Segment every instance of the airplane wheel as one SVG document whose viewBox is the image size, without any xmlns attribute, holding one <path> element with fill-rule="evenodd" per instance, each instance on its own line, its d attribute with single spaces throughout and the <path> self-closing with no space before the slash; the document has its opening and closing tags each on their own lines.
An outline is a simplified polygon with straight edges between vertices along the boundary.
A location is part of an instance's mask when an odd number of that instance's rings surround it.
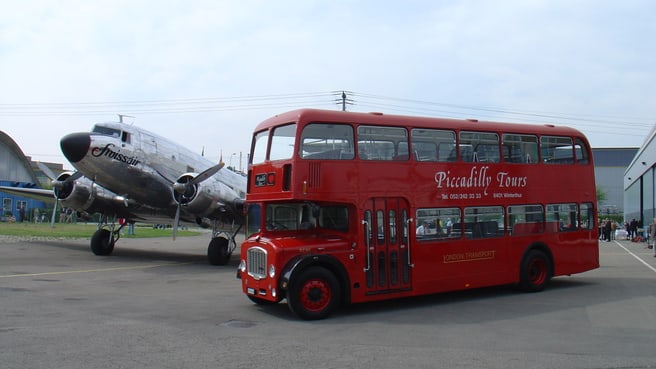
<svg viewBox="0 0 656 369">
<path fill-rule="evenodd" d="M 215 237 L 210 241 L 207 252 L 208 260 L 211 265 L 226 265 L 230 259 L 230 255 L 228 252 L 229 240 L 223 237 Z"/>
<path fill-rule="evenodd" d="M 114 242 L 111 242 L 111 231 L 104 229 L 100 229 L 94 233 L 92 237 L 90 246 L 92 251 L 95 255 L 104 256 L 110 255 L 113 251 L 114 247 Z"/>
</svg>

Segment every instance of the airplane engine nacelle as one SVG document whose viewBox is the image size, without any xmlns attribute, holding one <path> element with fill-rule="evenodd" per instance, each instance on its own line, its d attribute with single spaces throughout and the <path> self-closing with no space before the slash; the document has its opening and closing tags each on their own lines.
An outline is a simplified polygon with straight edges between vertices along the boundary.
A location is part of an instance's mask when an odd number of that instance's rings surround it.
<svg viewBox="0 0 656 369">
<path fill-rule="evenodd" d="M 83 211 L 87 210 L 90 202 L 93 202 L 93 184 L 86 178 L 82 177 L 72 181 L 66 181 L 73 173 L 69 172 L 65 172 L 60 174 L 53 183 L 54 190 L 56 198 L 63 204 L 63 206 Z"/>
<path fill-rule="evenodd" d="M 188 184 L 196 175 L 196 173 L 185 173 L 178 178 L 174 187 L 174 198 L 183 208 L 186 212 L 191 213 L 199 217 L 214 217 L 219 218 L 227 212 L 234 213 L 233 204 L 233 200 L 239 197 L 229 187 L 214 178 L 210 178 L 200 183 Z"/>
<path fill-rule="evenodd" d="M 64 172 L 57 177 L 53 184 L 55 195 L 63 207 L 71 208 L 83 214 L 88 213 L 101 212 L 110 214 L 113 213 L 111 204 L 116 195 L 92 182 L 91 180 L 85 177 L 81 177 L 74 180 L 66 180 L 73 174 L 70 172 Z"/>
<path fill-rule="evenodd" d="M 220 205 L 217 200 L 220 198 L 220 189 L 216 184 L 218 183 L 210 179 L 202 183 L 189 184 L 198 173 L 185 173 L 176 180 L 173 193 L 175 200 L 183 207 L 186 212 L 192 213 L 198 216 L 206 216 L 213 213 Z"/>
</svg>

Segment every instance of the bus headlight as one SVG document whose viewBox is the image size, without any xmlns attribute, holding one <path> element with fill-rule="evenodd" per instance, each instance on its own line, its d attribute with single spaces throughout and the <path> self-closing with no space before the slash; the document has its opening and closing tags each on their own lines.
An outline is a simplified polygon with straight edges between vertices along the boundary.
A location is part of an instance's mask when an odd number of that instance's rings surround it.
<svg viewBox="0 0 656 369">
<path fill-rule="evenodd" d="M 243 274 L 246 270 L 246 264 L 245 260 L 242 259 L 239 264 L 238 268 Z"/>
<path fill-rule="evenodd" d="M 272 263 L 269 268 L 269 276 L 270 278 L 274 278 L 276 274 L 275 266 Z"/>
</svg>

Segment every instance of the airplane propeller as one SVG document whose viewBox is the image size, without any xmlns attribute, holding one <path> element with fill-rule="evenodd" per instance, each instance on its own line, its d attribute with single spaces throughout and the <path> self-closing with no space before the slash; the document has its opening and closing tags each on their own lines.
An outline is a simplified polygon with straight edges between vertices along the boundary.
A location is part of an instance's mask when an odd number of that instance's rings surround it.
<svg viewBox="0 0 656 369">
<path fill-rule="evenodd" d="M 176 240 L 177 235 L 177 231 L 180 215 L 180 204 L 178 204 L 177 208 L 176 206 L 176 211 L 174 219 L 173 228 L 173 240 Z"/>
<path fill-rule="evenodd" d="M 76 172 L 62 181 L 57 180 L 57 177 L 51 169 L 41 162 L 37 160 L 36 164 L 47 177 L 51 180 L 51 184 L 53 188 L 53 195 L 55 199 L 52 216 L 51 217 L 51 228 L 54 228 L 54 225 L 56 217 L 59 200 L 57 192 L 62 190 L 64 187 L 82 176 L 82 172 Z"/>
<path fill-rule="evenodd" d="M 211 167 L 200 173 L 188 182 L 182 183 L 178 182 L 174 183 L 174 187 L 175 191 L 181 194 L 188 193 L 189 189 L 193 186 L 204 181 L 215 174 L 221 169 L 225 166 L 225 163 L 221 162 L 216 165 Z"/>
<path fill-rule="evenodd" d="M 176 182 L 176 178 L 168 174 L 168 172 L 165 167 L 155 162 L 152 162 L 148 164 L 154 169 L 156 173 L 166 180 L 172 184 Z"/>
<path fill-rule="evenodd" d="M 173 240 L 175 240 L 177 235 L 177 230 L 179 221 L 182 202 L 183 199 L 193 197 L 194 190 L 194 186 L 206 180 L 215 174 L 225 166 L 225 162 L 221 161 L 216 165 L 211 167 L 200 173 L 190 180 L 186 182 L 174 182 L 173 187 L 174 191 L 180 195 L 180 200 L 177 200 L 177 206 L 173 226 Z"/>
</svg>

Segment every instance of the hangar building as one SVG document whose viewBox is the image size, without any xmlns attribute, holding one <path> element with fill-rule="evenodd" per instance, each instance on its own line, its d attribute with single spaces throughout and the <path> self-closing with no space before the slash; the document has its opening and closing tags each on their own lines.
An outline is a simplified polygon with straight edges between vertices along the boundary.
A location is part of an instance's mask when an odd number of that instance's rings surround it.
<svg viewBox="0 0 656 369">
<path fill-rule="evenodd" d="M 656 218 L 656 185 L 656 124 L 650 132 L 643 144 L 625 170 L 623 177 L 625 220 L 637 219 L 640 225 L 646 226 L 652 223 L 654 218 Z"/>
<path fill-rule="evenodd" d="M 624 210 L 624 189 L 622 179 L 624 173 L 627 167 L 631 162 L 638 151 L 638 148 L 592 148 L 595 168 L 595 180 L 597 188 L 606 195 L 605 200 L 599 200 L 598 204 L 599 214 L 606 215 L 623 214 Z"/>
<path fill-rule="evenodd" d="M 20 148 L 12 138 L 0 130 L 0 186 L 31 188 L 42 188 L 42 183 L 48 183 L 49 179 L 39 170 L 35 171 L 34 166 L 29 157 L 26 157 Z M 43 201 L 23 196 L 0 192 L 0 200 L 2 203 L 2 211 L 0 214 L 0 220 L 5 221 L 9 220 L 24 221 L 41 221 L 41 218 L 48 219 L 48 212 L 53 210 Z M 50 164 L 50 166 L 61 169 L 63 165 Z M 42 182 L 44 180 L 48 182 Z"/>
</svg>

